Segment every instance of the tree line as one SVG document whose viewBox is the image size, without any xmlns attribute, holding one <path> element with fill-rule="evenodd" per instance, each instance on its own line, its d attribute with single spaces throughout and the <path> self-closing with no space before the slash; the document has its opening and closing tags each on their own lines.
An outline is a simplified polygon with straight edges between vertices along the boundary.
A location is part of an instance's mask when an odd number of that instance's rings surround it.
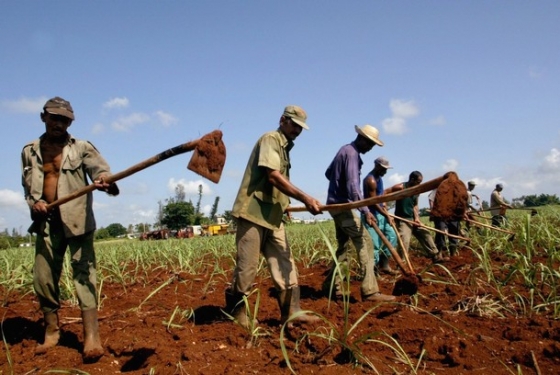
<svg viewBox="0 0 560 375">
<path fill-rule="evenodd" d="M 130 233 L 142 233 L 164 228 L 171 230 L 178 230 L 190 225 L 201 225 L 214 223 L 216 219 L 220 197 L 216 197 L 211 209 L 209 216 L 205 216 L 201 210 L 201 203 L 203 192 L 202 184 L 198 188 L 198 198 L 196 204 L 186 198 L 184 185 L 178 184 L 175 189 L 175 195 L 165 200 L 158 202 L 158 213 L 153 224 L 148 223 L 130 224 L 126 227 L 119 223 L 114 223 L 96 230 L 95 236 L 98 240 L 123 237 Z M 549 205 L 560 205 L 560 199 L 557 195 L 541 194 L 523 196 L 512 199 L 511 204 L 515 207 L 519 208 L 523 207 L 530 208 Z M 7 228 L 0 234 L 0 249 L 6 249 L 19 246 L 23 244 L 34 244 L 35 236 L 28 233 L 23 233 L 13 228 L 10 234 Z M 231 222 L 233 218 L 229 210 L 223 213 L 226 222 Z M 421 216 L 429 216 L 429 208 L 423 208 L 419 210 Z M 489 203 L 484 200 L 481 204 L 484 210 L 489 209 Z"/>
</svg>

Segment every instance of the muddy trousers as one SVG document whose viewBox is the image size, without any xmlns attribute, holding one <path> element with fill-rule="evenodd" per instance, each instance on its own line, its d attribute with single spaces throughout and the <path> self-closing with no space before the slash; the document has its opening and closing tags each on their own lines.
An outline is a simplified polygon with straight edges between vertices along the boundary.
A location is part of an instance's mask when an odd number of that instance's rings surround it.
<svg viewBox="0 0 560 375">
<path fill-rule="evenodd" d="M 53 218 L 46 223 L 43 234 L 37 235 L 33 273 L 33 281 L 35 293 L 38 297 L 41 309 L 45 313 L 54 312 L 60 308 L 60 281 L 66 250 L 70 249 L 70 263 L 72 271 L 72 278 L 81 310 L 97 309 L 96 280 L 96 262 L 93 244 L 94 232 L 92 231 L 83 235 L 66 238 L 60 219 Z"/>
</svg>

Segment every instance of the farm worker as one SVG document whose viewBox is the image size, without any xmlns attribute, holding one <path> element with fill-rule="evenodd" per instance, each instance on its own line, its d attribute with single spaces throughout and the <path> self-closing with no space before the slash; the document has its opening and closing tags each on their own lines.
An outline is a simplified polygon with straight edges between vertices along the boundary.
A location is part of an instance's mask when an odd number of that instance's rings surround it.
<svg viewBox="0 0 560 375">
<path fill-rule="evenodd" d="M 383 177 L 391 167 L 388 160 L 385 157 L 381 156 L 374 160 L 374 168 L 366 176 L 363 181 L 364 198 L 374 197 L 383 195 L 384 191 Z M 389 264 L 390 253 L 377 233 L 364 219 L 364 224 L 373 240 L 375 268 L 378 274 L 382 273 L 392 275 L 396 274 Z M 393 218 L 389 214 L 384 203 L 378 203 L 368 207 L 370 211 L 373 215 L 378 227 L 394 248 L 397 248 L 397 239 L 395 231 L 393 228 L 394 224 Z"/>
<path fill-rule="evenodd" d="M 226 291 L 226 310 L 241 325 L 247 327 L 251 324 L 248 319 L 243 297 L 250 293 L 256 276 L 261 252 L 266 259 L 272 280 L 277 291 L 277 297 L 280 308 L 282 324 L 294 313 L 300 311 L 300 289 L 298 283 L 298 272 L 287 239 L 283 220 L 284 212 L 290 202 L 290 196 L 304 203 L 309 212 L 315 215 L 320 213 L 320 202 L 304 192 L 291 183 L 289 171 L 291 164 L 289 153 L 303 129 L 308 129 L 306 112 L 300 107 L 295 105 L 287 105 L 281 115 L 278 128 L 261 136 L 256 143 L 249 158 L 231 213 L 236 219 L 236 245 L 237 249 L 236 262 L 231 286 Z M 302 322 L 314 321 L 319 318 L 303 314 L 297 319 Z"/>
<path fill-rule="evenodd" d="M 507 208 L 514 208 L 504 200 L 501 193 L 503 189 L 503 184 L 498 183 L 495 188 L 491 194 L 490 203 L 490 210 L 492 217 L 492 226 L 499 227 L 505 224 L 507 220 L 505 214 Z"/>
<path fill-rule="evenodd" d="M 476 182 L 474 180 L 470 180 L 467 184 L 467 192 L 468 196 L 467 207 L 467 219 L 473 220 L 472 213 L 477 211 L 477 209 L 474 204 L 473 199 L 473 197 L 476 198 L 479 203 L 479 208 L 480 206 L 480 199 L 477 195 L 472 193 L 476 186 Z M 466 223 L 466 232 L 470 232 L 470 222 L 467 220 Z"/>
<path fill-rule="evenodd" d="M 380 293 L 374 271 L 373 245 L 372 240 L 363 222 L 373 226 L 375 218 L 366 205 L 355 210 L 331 210 L 330 213 L 334 220 L 338 246 L 336 252 L 337 261 L 343 270 L 348 268 L 348 256 L 349 242 L 352 241 L 357 252 L 360 269 L 360 277 L 362 277 L 361 294 L 363 301 L 374 301 L 379 302 L 396 300 L 394 296 Z M 362 200 L 361 183 L 360 173 L 363 162 L 360 155 L 368 152 L 376 145 L 383 146 L 383 142 L 379 138 L 379 131 L 373 126 L 367 124 L 361 127 L 355 126 L 355 130 L 358 134 L 354 141 L 341 147 L 327 169 L 325 175 L 329 181 L 327 204 L 347 203 Z M 343 285 L 343 281 L 336 270 L 336 264 L 334 261 L 331 269 L 322 286 L 324 293 L 330 296 L 339 297 L 349 293 Z"/>
<path fill-rule="evenodd" d="M 477 199 L 477 201 L 479 201 L 479 197 L 475 194 L 472 193 L 476 186 L 476 182 L 474 180 L 470 180 L 467 184 L 468 204 L 467 210 L 470 211 L 477 211 L 477 209 L 474 205 L 473 201 L 473 197 Z"/>
<path fill-rule="evenodd" d="M 72 273 L 82 314 L 84 333 L 83 359 L 88 362 L 98 360 L 104 354 L 98 330 L 96 279 L 96 263 L 93 242 L 96 225 L 92 208 L 92 192 L 49 210 L 46 205 L 72 193 L 88 184 L 88 178 L 93 182 L 98 190 L 104 191 L 111 195 L 119 195 L 119 190 L 116 184 L 109 184 L 104 181 L 110 174 L 110 167 L 99 152 L 90 142 L 76 139 L 67 132 L 75 117 L 70 103 L 59 97 L 54 97 L 46 102 L 40 115 L 46 130 L 40 137 L 24 146 L 21 155 L 22 181 L 25 198 L 30 208 L 31 217 L 34 222 L 28 231 L 37 233 L 33 274 L 34 289 L 44 316 L 45 332 L 44 342 L 36 347 L 35 353 L 41 354 L 58 343 L 60 336 L 58 313 L 60 306 L 60 294 L 59 283 L 66 249 L 70 249 Z"/>
<path fill-rule="evenodd" d="M 402 244 L 405 248 L 404 249 L 399 247 L 398 251 L 401 256 L 408 250 L 412 236 L 414 235 L 421 245 L 428 253 L 431 258 L 435 261 L 440 261 L 444 259 L 439 252 L 429 231 L 425 228 L 420 220 L 418 205 L 418 194 L 412 196 L 403 198 L 395 201 L 395 211 L 397 229 L 402 240 Z M 401 190 L 419 185 L 423 179 L 423 175 L 418 171 L 414 171 L 410 173 L 408 181 L 396 184 L 385 190 L 385 194 L 393 193 Z M 415 223 L 411 224 L 403 220 L 397 218 L 402 218 Z"/>
</svg>

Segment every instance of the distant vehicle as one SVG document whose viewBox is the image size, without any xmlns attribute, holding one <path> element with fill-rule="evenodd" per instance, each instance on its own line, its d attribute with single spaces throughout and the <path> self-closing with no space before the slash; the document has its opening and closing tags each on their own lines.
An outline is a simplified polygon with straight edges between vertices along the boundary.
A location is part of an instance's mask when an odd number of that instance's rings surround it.
<svg viewBox="0 0 560 375">
<path fill-rule="evenodd" d="M 23 243 L 19 244 L 19 247 L 31 247 L 32 245 L 32 243 L 26 242 L 28 243 Z"/>
</svg>

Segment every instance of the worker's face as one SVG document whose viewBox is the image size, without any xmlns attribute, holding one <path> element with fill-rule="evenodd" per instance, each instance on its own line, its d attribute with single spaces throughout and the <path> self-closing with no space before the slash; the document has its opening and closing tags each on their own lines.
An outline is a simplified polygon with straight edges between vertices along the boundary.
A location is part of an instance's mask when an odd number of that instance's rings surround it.
<svg viewBox="0 0 560 375">
<path fill-rule="evenodd" d="M 356 142 L 356 146 L 358 150 L 358 152 L 364 154 L 368 152 L 375 146 L 374 142 L 364 137 L 360 136 L 359 135 Z"/>
<path fill-rule="evenodd" d="M 290 118 L 284 115 L 281 119 L 280 124 L 280 128 L 282 132 L 289 140 L 293 141 L 299 136 L 303 129 L 301 126 L 296 123 Z"/>
<path fill-rule="evenodd" d="M 378 164 L 375 164 L 375 168 L 378 175 L 382 177 L 383 176 L 387 173 L 387 169 Z"/>
<path fill-rule="evenodd" d="M 411 186 L 416 186 L 422 183 L 423 179 L 423 177 L 419 177 L 415 179 L 412 179 L 410 182 Z"/>
<path fill-rule="evenodd" d="M 60 115 L 51 114 L 47 112 L 41 114 L 41 120 L 45 123 L 47 135 L 51 137 L 56 138 L 66 137 L 68 127 L 71 125 L 72 121 L 70 118 Z"/>
</svg>

